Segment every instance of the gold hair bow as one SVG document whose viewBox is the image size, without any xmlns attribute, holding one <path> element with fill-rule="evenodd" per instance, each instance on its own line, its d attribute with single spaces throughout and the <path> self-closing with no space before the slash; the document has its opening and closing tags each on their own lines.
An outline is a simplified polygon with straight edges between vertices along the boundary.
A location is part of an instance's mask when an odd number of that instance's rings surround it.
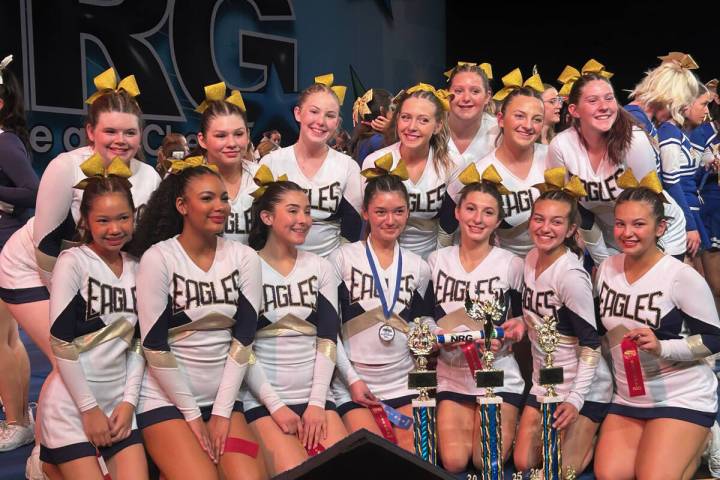
<svg viewBox="0 0 720 480">
<path fill-rule="evenodd" d="M 273 183 L 283 181 L 288 181 L 288 178 L 286 174 L 280 175 L 276 180 L 274 177 L 270 168 L 263 164 L 258 169 L 253 179 L 255 183 L 259 188 L 251 193 L 252 197 L 257 200 L 264 194 L 269 186 Z"/>
<path fill-rule="evenodd" d="M 694 70 L 699 68 L 698 64 L 695 61 L 690 54 L 688 54 L 681 52 L 669 52 L 668 55 L 661 56 L 657 57 L 664 63 L 668 63 L 671 62 L 675 63 L 684 69 Z"/>
<path fill-rule="evenodd" d="M 587 197 L 587 193 L 579 177 L 574 175 L 566 182 L 567 171 L 563 166 L 545 170 L 544 175 L 545 182 L 544 183 L 533 185 L 542 193 L 554 190 L 560 190 L 565 192 L 576 198 Z"/>
<path fill-rule="evenodd" d="M 219 172 L 217 166 L 215 165 L 208 164 L 203 156 L 191 156 L 193 157 L 188 157 L 182 160 L 173 160 L 170 164 L 170 168 L 168 169 L 168 173 L 173 174 L 178 174 L 188 168 L 200 167 L 201 166 L 205 167 L 215 172 Z"/>
<path fill-rule="evenodd" d="M 519 68 L 517 68 L 501 78 L 504 87 L 493 96 L 493 100 L 501 101 L 505 99 L 512 91 L 522 87 L 527 87 L 532 89 L 539 93 L 544 92 L 544 87 L 539 74 L 535 74 L 530 77 L 524 82 L 523 81 L 521 72 Z"/>
<path fill-rule="evenodd" d="M 123 90 L 133 98 L 141 94 L 134 75 L 130 75 L 124 78 L 118 83 L 118 78 L 113 68 L 110 68 L 105 71 L 93 79 L 94 84 L 96 88 L 96 92 L 89 97 L 85 103 L 92 104 L 95 100 L 108 91 L 117 91 Z"/>
<path fill-rule="evenodd" d="M 343 104 L 347 88 L 346 86 L 334 85 L 334 75 L 331 73 L 323 75 L 317 76 L 314 79 L 315 83 L 323 84 L 331 89 L 337 95 L 340 105 Z"/>
<path fill-rule="evenodd" d="M 562 71 L 557 80 L 563 84 L 559 92 L 559 95 L 565 97 L 569 96 L 569 94 L 575 82 L 583 75 L 591 73 L 595 73 L 609 80 L 614 74 L 605 70 L 604 65 L 593 59 L 590 59 L 585 63 L 580 71 L 573 67 L 568 65 Z"/>
<path fill-rule="evenodd" d="M 656 171 L 652 170 L 639 181 L 637 179 L 634 175 L 631 168 L 627 168 L 617 179 L 617 186 L 624 189 L 644 187 L 649 189 L 662 197 L 664 203 L 668 203 L 663 192 L 663 187 Z"/>
<path fill-rule="evenodd" d="M 489 80 L 493 79 L 492 67 L 490 63 L 485 62 L 478 65 L 477 63 L 472 62 L 468 62 L 458 61 L 456 65 L 450 69 L 444 72 L 444 76 L 448 77 L 448 81 L 452 76 L 457 68 L 466 65 L 472 66 L 476 66 L 481 69 Z"/>
<path fill-rule="evenodd" d="M 377 159 L 374 163 L 375 167 L 368 168 L 361 171 L 361 175 L 368 179 L 370 179 L 382 176 L 389 175 L 395 176 L 399 178 L 403 181 L 408 180 L 409 176 L 405 163 L 402 159 L 399 160 L 395 168 L 391 170 L 393 162 L 393 154 L 388 152 Z"/>
<path fill-rule="evenodd" d="M 3 78 L 2 73 L 13 60 L 13 55 L 8 55 L 1 61 L 0 62 L 0 85 L 2 85 L 4 81 L 3 82 Z"/>
<path fill-rule="evenodd" d="M 442 106 L 444 111 L 449 111 L 450 107 L 450 101 L 452 98 L 452 94 L 446 90 L 442 89 L 436 89 L 432 85 L 424 83 L 418 83 L 405 91 L 405 94 L 410 95 L 416 92 L 423 91 L 432 93 L 440 102 Z"/>
<path fill-rule="evenodd" d="M 132 176 L 132 172 L 126 163 L 118 157 L 113 158 L 110 163 L 106 166 L 104 160 L 97 152 L 92 155 L 80 165 L 82 173 L 87 177 L 74 186 L 74 188 L 81 189 L 85 189 L 88 184 L 90 179 L 96 177 L 107 178 L 110 174 L 126 180 L 128 188 L 132 186 L 127 179 Z"/>
<path fill-rule="evenodd" d="M 717 94 L 718 87 L 719 81 L 717 78 L 714 78 L 709 81 L 705 84 L 706 88 L 712 92 Z"/>
<path fill-rule="evenodd" d="M 372 101 L 373 97 L 373 91 L 374 90 L 370 89 L 355 100 L 352 111 L 353 125 L 357 125 L 362 120 L 363 116 L 371 114 L 371 110 L 367 104 Z"/>
<path fill-rule="evenodd" d="M 225 98 L 227 88 L 224 82 L 220 82 L 215 84 L 204 86 L 205 100 L 194 110 L 199 113 L 203 113 L 208 107 L 210 101 L 225 101 L 235 105 L 245 112 L 246 108 L 241 93 L 237 90 L 232 90 L 231 95 Z"/>
<path fill-rule="evenodd" d="M 512 193 L 502 184 L 502 179 L 494 166 L 495 165 L 490 165 L 485 169 L 481 175 L 477 169 L 475 163 L 471 163 L 458 175 L 458 180 L 464 185 L 468 185 L 476 183 L 487 182 L 494 184 L 500 194 L 505 195 Z"/>
</svg>

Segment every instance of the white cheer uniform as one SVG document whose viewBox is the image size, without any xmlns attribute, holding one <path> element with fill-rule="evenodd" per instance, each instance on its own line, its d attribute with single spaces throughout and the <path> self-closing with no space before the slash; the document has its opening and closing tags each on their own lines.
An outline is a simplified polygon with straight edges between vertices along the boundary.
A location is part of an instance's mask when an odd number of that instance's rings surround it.
<svg viewBox="0 0 720 480">
<path fill-rule="evenodd" d="M 258 185 L 256 185 L 253 178 L 258 168 L 257 163 L 243 162 L 241 181 L 240 187 L 235 197 L 229 199 L 231 210 L 225 225 L 223 233 L 223 237 L 230 240 L 234 240 L 247 245 L 251 224 L 251 209 L 254 199 L 250 194 L 258 189 Z"/>
<path fill-rule="evenodd" d="M 495 142 L 500 132 L 496 117 L 486 112 L 483 112 L 480 127 L 470 143 L 463 153 L 460 153 L 451 136 L 448 141 L 448 149 L 453 156 L 462 160 L 457 166 L 461 169 L 471 163 L 476 162 L 490 153 L 495 147 Z"/>
</svg>

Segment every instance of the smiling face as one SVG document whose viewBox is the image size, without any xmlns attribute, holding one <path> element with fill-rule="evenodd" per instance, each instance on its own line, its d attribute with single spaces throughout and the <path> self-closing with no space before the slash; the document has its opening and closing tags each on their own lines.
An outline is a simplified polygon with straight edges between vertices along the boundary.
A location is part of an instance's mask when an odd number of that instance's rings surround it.
<svg viewBox="0 0 720 480">
<path fill-rule="evenodd" d="M 202 234 L 209 234 L 216 235 L 222 232 L 227 218 L 230 212 L 230 206 L 228 200 L 228 193 L 222 180 L 212 173 L 206 173 L 189 179 L 182 196 L 176 199 L 176 208 L 183 217 L 183 233 L 189 229 Z"/>
<path fill-rule="evenodd" d="M 611 84 L 604 80 L 590 80 L 583 86 L 577 103 L 571 103 L 568 107 L 572 117 L 580 121 L 581 129 L 594 131 L 598 133 L 604 133 L 609 131 L 617 118 L 619 108 Z"/>
<path fill-rule="evenodd" d="M 208 122 L 207 131 L 198 133 L 198 142 L 206 151 L 208 163 L 224 166 L 237 165 L 244 157 L 244 155 L 248 148 L 249 140 L 247 125 L 242 117 L 234 114 L 228 115 L 217 115 Z"/>
<path fill-rule="evenodd" d="M 491 194 L 479 191 L 470 191 L 456 208 L 455 212 L 455 216 L 459 223 L 460 229 L 460 238 L 461 244 L 470 241 L 481 244 L 485 244 L 489 243 L 492 234 L 498 226 L 500 222 L 500 206 L 496 198 Z"/>
<path fill-rule="evenodd" d="M 99 114 L 95 127 L 87 124 L 86 129 L 87 136 L 95 151 L 105 160 L 106 164 L 116 157 L 120 157 L 125 163 L 129 163 L 131 159 L 135 157 L 140 146 L 141 140 L 139 121 L 138 117 L 132 113 L 114 112 L 104 112 Z"/>
<path fill-rule="evenodd" d="M 409 215 L 409 210 L 407 202 L 405 198 L 401 192 L 395 192 L 377 191 L 370 200 L 367 207 L 362 213 L 363 218 L 368 224 L 372 236 L 376 239 L 385 242 L 393 242 L 400 236 L 406 225 Z"/>
<path fill-rule="evenodd" d="M 533 146 L 542 130 L 544 118 L 544 109 L 542 101 L 534 97 L 523 95 L 514 95 L 506 104 L 504 108 L 504 113 L 498 113 L 498 124 L 503 132 L 503 141 L 523 149 Z"/>
<path fill-rule="evenodd" d="M 628 256 L 639 257 L 648 251 L 656 248 L 657 239 L 665 232 L 667 225 L 665 220 L 658 221 L 654 218 L 652 205 L 645 201 L 627 201 L 617 204 L 615 211 L 614 237 L 622 251 Z"/>
<path fill-rule="evenodd" d="M 339 123 L 339 105 L 335 96 L 325 91 L 318 91 L 307 95 L 301 105 L 295 107 L 294 111 L 295 119 L 300 125 L 300 138 L 305 142 L 312 144 L 326 144 L 337 130 Z"/>
<path fill-rule="evenodd" d="M 264 210 L 260 213 L 260 218 L 263 223 L 269 227 L 270 235 L 276 240 L 283 244 L 287 245 L 298 246 L 303 244 L 312 224 L 311 211 L 307 195 L 302 191 L 288 190 L 280 196 L 272 211 Z"/>
<path fill-rule="evenodd" d="M 450 115 L 464 121 L 471 121 L 476 119 L 482 115 L 490 98 L 490 94 L 486 88 L 482 77 L 474 72 L 467 71 L 458 73 L 453 76 L 449 91 L 453 94 L 453 98 L 450 104 Z"/>
<path fill-rule="evenodd" d="M 529 224 L 529 231 L 534 244 L 538 250 L 548 255 L 554 252 L 559 248 L 564 248 L 563 245 L 566 238 L 570 238 L 575 233 L 576 225 L 571 223 L 569 219 L 571 211 L 571 206 L 567 203 L 562 201 L 546 199 L 540 199 L 535 202 Z"/>
<path fill-rule="evenodd" d="M 123 246 L 131 239 L 133 231 L 133 211 L 128 201 L 126 194 L 119 192 L 110 192 L 96 197 L 92 202 L 85 222 L 92 238 L 91 247 L 101 256 L 108 257 L 119 253 Z"/>
<path fill-rule="evenodd" d="M 438 118 L 438 113 L 436 105 L 428 99 L 417 97 L 409 97 L 402 104 L 399 113 L 397 113 L 397 133 L 403 147 L 407 149 L 419 149 L 428 148 L 432 135 L 437 134 L 442 126 Z"/>
<path fill-rule="evenodd" d="M 563 103 L 563 99 L 559 96 L 558 91 L 554 88 L 550 87 L 545 89 L 541 95 L 544 106 L 544 124 L 550 126 L 556 125 L 560 120 L 560 114 Z"/>
</svg>

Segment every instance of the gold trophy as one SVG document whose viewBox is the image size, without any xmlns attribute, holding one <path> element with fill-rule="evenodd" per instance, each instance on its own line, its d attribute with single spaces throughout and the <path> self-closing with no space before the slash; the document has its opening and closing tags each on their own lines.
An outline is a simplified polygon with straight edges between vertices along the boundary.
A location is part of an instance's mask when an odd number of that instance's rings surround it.
<svg viewBox="0 0 720 480">
<path fill-rule="evenodd" d="M 430 390 L 437 388 L 437 381 L 436 372 L 427 369 L 428 361 L 427 357 L 432 351 L 436 337 L 430 331 L 428 325 L 420 323 L 420 319 L 415 318 L 413 326 L 408 335 L 408 346 L 414 357 L 416 369 L 409 373 L 408 388 L 419 390 L 419 396 L 412 401 L 413 415 L 414 442 L 416 454 L 425 460 L 433 464 L 437 465 L 436 400 L 429 395 Z"/>
</svg>

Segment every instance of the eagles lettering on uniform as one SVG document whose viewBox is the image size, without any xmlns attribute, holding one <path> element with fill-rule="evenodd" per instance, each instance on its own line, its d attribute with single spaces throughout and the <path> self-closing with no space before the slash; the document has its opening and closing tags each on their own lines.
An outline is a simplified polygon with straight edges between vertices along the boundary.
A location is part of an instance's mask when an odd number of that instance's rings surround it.
<svg viewBox="0 0 720 480">
<path fill-rule="evenodd" d="M 602 238 L 598 241 L 586 238 L 586 245 L 594 261 L 598 264 L 608 256 L 619 251 L 613 234 L 615 218 L 614 214 L 615 200 L 623 190 L 617 186 L 617 179 L 627 167 L 632 169 L 634 176 L 639 180 L 658 167 L 654 150 L 649 137 L 638 125 L 632 129 L 632 140 L 620 165 L 614 165 L 606 155 L 596 169 L 592 168 L 587 151 L 576 129 L 570 128 L 556 135 L 551 142 L 548 149 L 546 168 L 563 167 L 567 169 L 569 175 L 577 175 L 590 195 L 579 200 L 583 230 L 590 230 L 594 222 L 602 233 Z M 668 229 L 659 241 L 667 254 L 674 255 L 684 254 L 686 247 L 685 219 L 682 211 L 673 199 L 669 197 L 669 203 L 665 204 L 665 215 L 670 218 Z"/>
<path fill-rule="evenodd" d="M 714 420 L 717 409 L 717 380 L 711 368 L 702 359 L 720 351 L 720 323 L 710 290 L 703 277 L 691 267 L 668 255 L 664 256 L 642 276 L 630 284 L 625 276 L 625 254 L 619 254 L 608 259 L 598 268 L 595 294 L 598 298 L 600 318 L 613 362 L 616 388 L 610 412 L 640 418 L 655 418 L 647 414 L 686 420 L 709 427 Z M 642 327 L 650 327 L 660 343 L 660 355 L 638 350 L 646 395 L 630 396 L 621 345 L 624 335 L 630 330 Z"/>
<path fill-rule="evenodd" d="M 475 162 L 489 154 L 495 147 L 495 141 L 500 131 L 499 130 L 496 117 L 483 111 L 480 127 L 465 151 L 461 154 L 454 142 L 451 135 L 449 135 L 448 144 L 448 149 L 452 156 L 459 160 L 457 166 L 460 170 L 469 164 Z"/>
<path fill-rule="evenodd" d="M 449 275 L 441 269 L 438 269 L 437 274 L 433 281 L 435 298 L 438 304 L 450 302 L 464 302 L 467 293 L 473 296 L 480 295 L 491 295 L 497 300 L 502 300 L 502 290 L 496 288 L 496 283 L 499 283 L 500 277 L 496 276 L 489 278 L 478 280 L 466 280 L 455 278 Z"/>
<path fill-rule="evenodd" d="M 231 210 L 225 225 L 223 233 L 224 238 L 246 244 L 249 234 L 252 221 L 252 212 L 251 210 L 254 199 L 251 195 L 258 187 L 253 180 L 258 167 L 257 163 L 243 162 L 241 179 L 239 189 L 235 197 L 229 200 Z"/>
<path fill-rule="evenodd" d="M 545 315 L 552 316 L 556 319 L 560 340 L 554 353 L 554 365 L 564 369 L 564 383 L 556 387 L 557 393 L 581 411 L 585 402 L 609 403 L 612 391 L 610 373 L 600 353 L 600 340 L 595 320 L 595 309 L 590 277 L 583 267 L 582 259 L 569 250 L 538 276 L 535 271 L 539 252 L 534 248 L 527 254 L 524 267 L 524 287 L 522 299 L 524 318 L 527 325 L 533 359 L 533 383 L 530 393 L 536 397 L 545 396 L 545 388 L 539 384 L 539 370 L 544 367 L 545 355 L 539 346 L 538 331 Z"/>
<path fill-rule="evenodd" d="M 128 313 L 137 314 L 136 303 L 136 289 L 133 285 L 129 292 L 125 289 L 116 287 L 111 284 L 105 284 L 98 280 L 92 277 L 88 277 L 86 321 L 110 313 Z"/>
<path fill-rule="evenodd" d="M 332 375 L 335 368 L 340 323 L 337 306 L 337 300 L 339 280 L 330 262 L 312 253 L 299 251 L 292 271 L 285 277 L 262 259 L 263 295 L 254 348 L 256 363 L 250 367 L 242 394 L 243 402 L 248 414 L 252 418 L 251 409 L 262 405 L 271 413 L 284 405 L 310 404 L 324 408 Z"/>
<path fill-rule="evenodd" d="M 155 244 L 142 256 L 137 281 L 137 290 L 140 326 L 146 359 L 153 374 L 145 376 L 138 411 L 141 425 L 149 425 L 158 420 L 159 409 L 174 405 L 188 421 L 200 416 L 199 407 L 212 407 L 213 414 L 228 417 L 233 409 L 237 394 L 251 356 L 251 348 L 257 325 L 257 316 L 261 292 L 261 271 L 259 258 L 254 250 L 238 242 L 218 238 L 214 260 L 208 271 L 202 270 L 193 262 L 175 237 Z"/>
<path fill-rule="evenodd" d="M 268 166 L 276 177 L 286 173 L 289 180 L 295 182 L 307 193 L 311 209 L 313 225 L 301 249 L 326 257 L 341 244 L 340 236 L 351 242 L 358 240 L 362 225 L 360 214 L 362 201 L 361 178 L 358 165 L 351 157 L 330 148 L 323 164 L 311 180 L 306 177 L 297 162 L 293 145 L 272 152 L 261 159 L 260 163 Z"/>
<path fill-rule="evenodd" d="M 362 300 L 369 300 L 373 298 L 379 298 L 377 291 L 375 287 L 373 275 L 351 266 L 350 277 L 349 300 L 352 304 Z M 409 274 L 400 277 L 400 294 L 397 301 L 404 306 L 408 307 L 412 297 L 415 275 Z"/>
</svg>

